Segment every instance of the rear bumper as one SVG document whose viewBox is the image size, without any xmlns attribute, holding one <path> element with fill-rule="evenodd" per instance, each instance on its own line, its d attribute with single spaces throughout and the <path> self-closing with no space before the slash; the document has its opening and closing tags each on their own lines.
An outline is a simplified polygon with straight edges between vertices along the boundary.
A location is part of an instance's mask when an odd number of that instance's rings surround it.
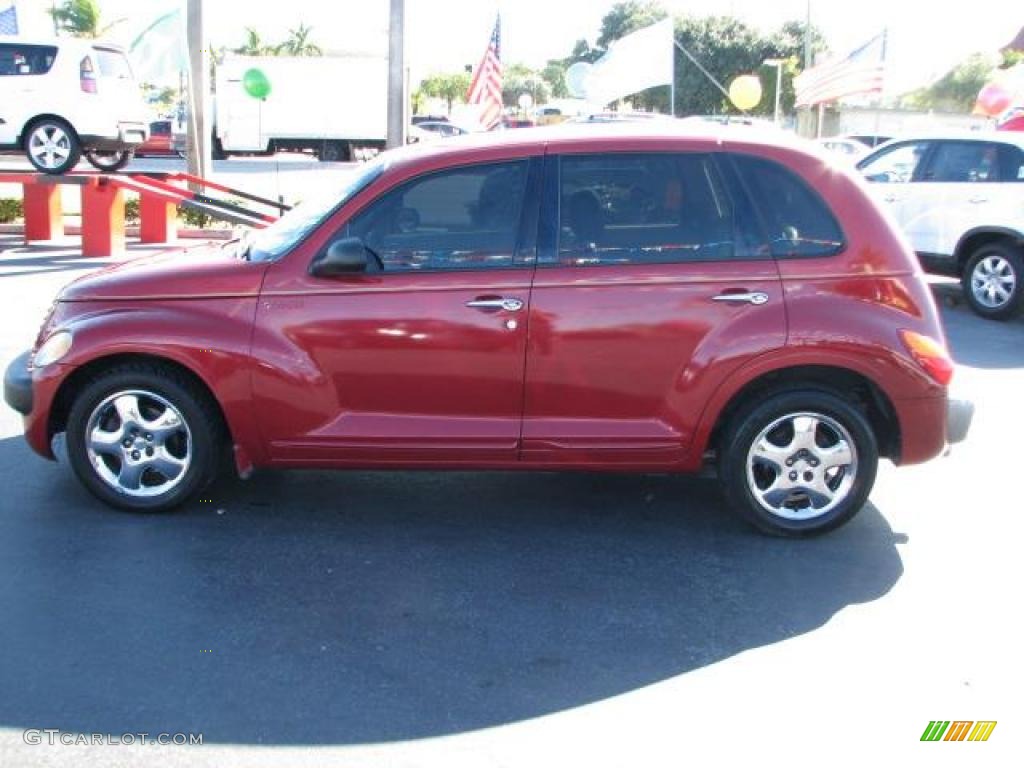
<svg viewBox="0 0 1024 768">
<path fill-rule="evenodd" d="M 974 405 L 971 401 L 959 399 L 949 399 L 947 405 L 947 432 L 946 439 L 949 444 L 955 444 L 963 441 L 966 437 L 973 419 L 974 411 Z"/>
<path fill-rule="evenodd" d="M 116 135 L 94 134 L 85 133 L 80 135 L 81 142 L 85 148 L 103 151 L 120 151 L 139 147 L 148 137 L 148 126 L 144 123 L 118 122 Z"/>
<path fill-rule="evenodd" d="M 4 376 L 4 399 L 9 406 L 23 415 L 28 415 L 32 410 L 33 401 L 32 378 L 28 366 L 31 353 L 27 351 L 13 360 L 6 369 Z"/>
</svg>

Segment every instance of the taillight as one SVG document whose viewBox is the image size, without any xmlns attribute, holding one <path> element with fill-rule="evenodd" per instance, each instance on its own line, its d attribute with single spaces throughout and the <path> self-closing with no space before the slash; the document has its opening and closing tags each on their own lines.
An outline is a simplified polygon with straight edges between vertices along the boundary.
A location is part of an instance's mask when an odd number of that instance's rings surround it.
<svg viewBox="0 0 1024 768">
<path fill-rule="evenodd" d="M 80 87 L 83 92 L 93 94 L 97 93 L 97 84 L 94 67 L 90 56 L 85 56 L 80 63 Z"/>
<path fill-rule="evenodd" d="M 934 381 L 943 386 L 948 385 L 952 378 L 955 370 L 955 366 L 944 345 L 931 337 L 908 330 L 900 330 L 900 337 L 906 348 L 917 363 Z"/>
</svg>

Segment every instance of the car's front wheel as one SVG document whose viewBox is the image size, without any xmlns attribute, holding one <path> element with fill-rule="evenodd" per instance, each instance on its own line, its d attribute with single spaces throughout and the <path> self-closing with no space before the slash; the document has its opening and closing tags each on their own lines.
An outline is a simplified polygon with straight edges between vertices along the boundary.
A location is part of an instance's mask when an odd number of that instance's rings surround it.
<svg viewBox="0 0 1024 768">
<path fill-rule="evenodd" d="M 93 150 L 85 150 L 85 156 L 89 163 L 99 170 L 105 172 L 115 172 L 126 166 L 133 158 L 135 154 L 134 150 L 109 151 Z"/>
<path fill-rule="evenodd" d="M 26 132 L 24 142 L 25 150 L 30 163 L 39 171 L 49 174 L 62 174 L 74 168 L 81 156 L 81 147 L 76 133 L 65 121 L 55 118 L 43 118 L 31 124 Z"/>
<path fill-rule="evenodd" d="M 72 467 L 85 486 L 100 499 L 116 507 L 134 511 L 160 512 L 171 509 L 205 488 L 214 479 L 221 460 L 222 432 L 219 412 L 202 389 L 173 369 L 145 363 L 130 363 L 114 367 L 85 384 L 74 400 L 67 421 L 67 450 Z"/>
<path fill-rule="evenodd" d="M 981 246 L 969 258 L 962 279 L 963 290 L 967 302 L 976 313 L 989 319 L 1006 320 L 1016 314 L 1024 303 L 1024 259 L 1019 251 L 1005 243 L 995 242 Z"/>
<path fill-rule="evenodd" d="M 874 483 L 878 458 L 877 440 L 862 411 L 830 392 L 808 389 L 780 393 L 752 402 L 739 410 L 723 434 L 719 446 L 719 476 L 728 505 L 761 531 L 774 535 L 797 536 L 816 534 L 838 527 L 852 518 L 863 507 Z"/>
</svg>

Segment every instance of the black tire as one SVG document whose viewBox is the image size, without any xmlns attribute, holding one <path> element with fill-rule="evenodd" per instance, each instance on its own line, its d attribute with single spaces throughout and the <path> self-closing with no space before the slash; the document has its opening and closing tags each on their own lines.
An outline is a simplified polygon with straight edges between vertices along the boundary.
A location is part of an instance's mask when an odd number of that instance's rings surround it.
<svg viewBox="0 0 1024 768">
<path fill-rule="evenodd" d="M 99 499 L 117 508 L 138 512 L 164 512 L 176 507 L 206 488 L 217 476 L 224 454 L 225 437 L 220 412 L 206 392 L 178 371 L 161 365 L 141 362 L 120 364 L 96 376 L 84 385 L 75 396 L 67 421 L 67 449 L 71 465 L 82 483 Z M 176 455 L 189 457 L 185 469 L 166 492 L 143 496 L 117 490 L 109 479 L 104 479 L 99 468 L 93 464 L 87 444 L 90 422 L 96 413 L 114 406 L 104 406 L 115 394 L 128 392 L 154 395 L 170 404 L 187 426 L 188 440 L 181 429 L 172 439 L 177 439 Z M 123 466 L 120 459 L 101 456 L 95 458 L 105 465 L 110 476 Z M 144 394 L 137 398 L 139 414 L 146 415 L 147 400 Z M 140 473 L 139 489 L 143 488 L 150 469 Z M 141 442 L 152 435 L 144 433 L 135 438 Z M 113 431 L 102 434 L 116 434 L 120 426 L 115 426 Z M 118 437 L 116 449 L 121 451 L 121 443 Z M 150 476 L 150 481 L 162 476 L 158 474 Z M 185 444 L 190 454 L 180 449 Z M 139 422 L 144 431 L 147 422 Z M 153 452 L 142 443 L 144 451 Z M 145 493 L 154 490 L 146 486 Z M 158 436 L 156 446 L 162 445 Z"/>
<path fill-rule="evenodd" d="M 129 149 L 130 150 L 112 151 L 85 150 L 84 154 L 89 163 L 99 170 L 105 172 L 115 172 L 126 166 L 135 157 L 135 150 Z"/>
<path fill-rule="evenodd" d="M 833 392 L 809 388 L 784 391 L 758 397 L 738 410 L 721 436 L 719 443 L 719 478 L 728 506 L 762 532 L 772 535 L 796 537 L 819 534 L 837 528 L 852 519 L 866 502 L 874 483 L 878 460 L 877 440 L 865 414 Z M 814 430 L 817 446 L 810 452 L 797 453 L 795 430 L 791 442 L 783 448 L 789 430 L 798 422 L 787 423 L 788 418 L 800 419 L 800 425 L 811 426 L 807 416 L 819 418 Z M 771 490 L 779 480 L 784 486 L 795 481 L 801 484 L 804 471 L 807 478 L 835 484 L 834 507 L 823 503 L 819 513 L 811 498 L 826 499 L 827 495 L 816 494 L 809 479 L 806 492 L 799 488 Z M 828 470 L 827 447 L 832 436 L 848 439 L 847 446 L 852 442 L 852 461 L 843 469 Z M 778 465 L 758 459 L 752 460 L 748 475 L 748 459 L 762 432 L 781 421 L 776 431 L 770 432 L 763 438 L 787 458 Z M 759 500 L 756 490 L 780 496 L 779 511 L 772 511 Z M 804 498 L 811 509 L 799 507 Z M 830 482 L 826 470 L 835 473 Z"/>
<path fill-rule="evenodd" d="M 1024 260 L 1020 250 L 1008 243 L 997 241 L 980 246 L 973 252 L 967 262 L 961 280 L 965 300 L 974 312 L 985 318 L 1002 321 L 1008 320 L 1018 313 L 1024 303 Z M 1004 298 L 1002 292 L 1008 293 Z"/>
<path fill-rule="evenodd" d="M 30 163 L 40 172 L 57 175 L 65 173 L 73 169 L 80 160 L 82 149 L 77 133 L 67 122 L 58 118 L 41 118 L 34 121 L 26 128 L 23 139 L 23 148 Z M 56 143 L 61 153 L 66 153 L 63 158 L 58 158 L 56 154 L 49 154 L 44 150 L 39 154 L 38 148 L 40 140 L 58 138 Z M 52 158 L 52 162 L 46 158 Z"/>
</svg>

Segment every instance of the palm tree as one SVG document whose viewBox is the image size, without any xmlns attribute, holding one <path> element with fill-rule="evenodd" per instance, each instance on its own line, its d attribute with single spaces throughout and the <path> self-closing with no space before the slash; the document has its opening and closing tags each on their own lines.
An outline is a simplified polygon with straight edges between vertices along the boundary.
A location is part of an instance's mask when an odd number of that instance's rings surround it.
<svg viewBox="0 0 1024 768">
<path fill-rule="evenodd" d="M 274 55 L 277 51 L 275 46 L 270 46 L 263 42 L 258 32 L 254 29 L 250 27 L 246 27 L 246 42 L 240 47 L 233 49 L 235 53 L 252 56 L 257 56 Z"/>
<path fill-rule="evenodd" d="M 309 36 L 312 28 L 300 23 L 297 29 L 289 29 L 289 38 L 276 48 L 279 54 L 294 56 L 319 56 L 323 55 L 322 49 L 316 44 L 309 42 Z"/>
<path fill-rule="evenodd" d="M 56 23 L 58 30 L 66 32 L 75 37 L 92 38 L 99 38 L 117 24 L 124 22 L 124 18 L 118 19 L 106 25 L 101 25 L 101 15 L 99 7 L 95 0 L 66 0 L 60 6 L 52 8 L 48 11 Z"/>
</svg>

